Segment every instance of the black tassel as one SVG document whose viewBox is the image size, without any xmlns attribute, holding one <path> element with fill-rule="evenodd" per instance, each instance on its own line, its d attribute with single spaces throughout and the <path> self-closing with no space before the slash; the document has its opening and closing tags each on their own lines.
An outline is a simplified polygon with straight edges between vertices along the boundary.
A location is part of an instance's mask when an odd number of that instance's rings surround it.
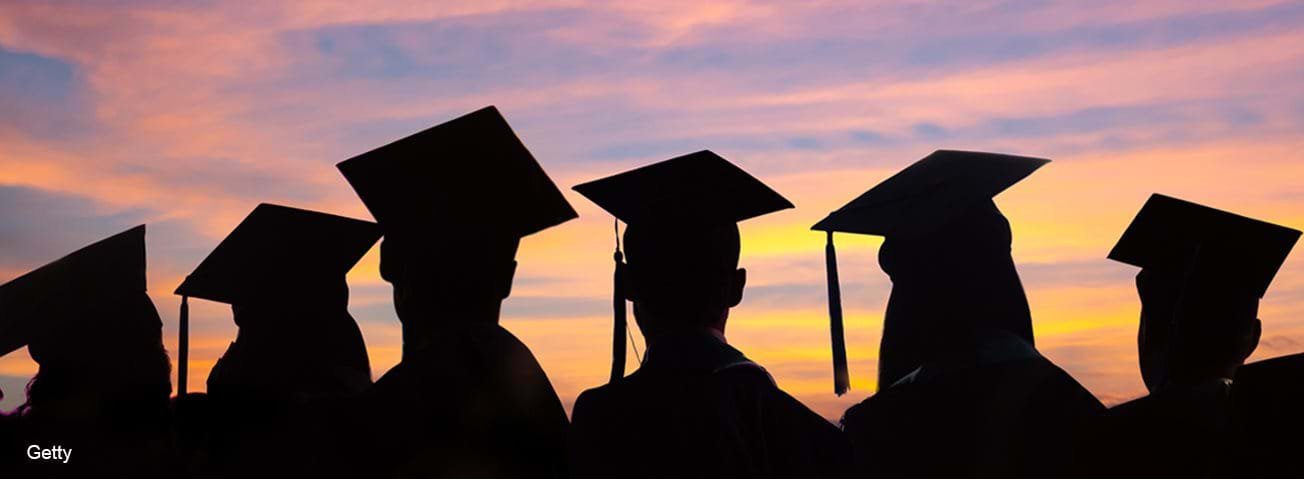
<svg viewBox="0 0 1304 479">
<path fill-rule="evenodd" d="M 179 315 L 178 348 L 178 376 L 177 395 L 179 399 L 187 393 L 188 369 L 188 337 L 189 317 L 188 296 L 182 296 Z"/>
<path fill-rule="evenodd" d="M 829 231 L 827 236 L 826 255 L 826 261 L 828 292 L 829 299 L 828 303 L 830 322 L 835 389 L 835 394 L 841 396 L 849 390 L 849 380 L 840 292 L 836 260 L 836 254 L 833 242 L 833 232 Z"/>
<path fill-rule="evenodd" d="M 623 266 L 623 255 L 618 246 L 613 256 L 615 264 L 615 271 L 613 275 L 613 326 L 612 349 L 612 362 L 609 382 L 614 382 L 624 377 L 626 357 L 626 345 L 625 341 L 627 324 L 626 319 L 626 311 Z"/>
</svg>

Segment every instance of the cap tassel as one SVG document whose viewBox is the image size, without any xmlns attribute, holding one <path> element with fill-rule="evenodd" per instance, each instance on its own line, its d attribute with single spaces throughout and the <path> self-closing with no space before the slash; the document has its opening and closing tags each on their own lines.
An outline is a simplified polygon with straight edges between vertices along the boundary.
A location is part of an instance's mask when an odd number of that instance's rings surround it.
<svg viewBox="0 0 1304 479">
<path fill-rule="evenodd" d="M 624 377 L 626 357 L 626 351 L 625 340 L 627 324 L 626 319 L 626 307 L 624 294 L 623 255 L 618 246 L 613 256 L 615 264 L 615 271 L 613 275 L 613 326 L 612 349 L 612 361 L 610 377 L 610 382 L 614 382 L 619 379 Z"/>
<path fill-rule="evenodd" d="M 180 397 L 187 394 L 188 369 L 188 337 L 189 317 L 188 296 L 182 296 L 179 315 L 178 348 L 178 375 L 177 396 Z"/>
<path fill-rule="evenodd" d="M 827 237 L 826 254 L 826 265 L 829 302 L 828 300 L 835 386 L 834 390 L 836 395 L 840 396 L 846 393 L 850 388 L 843 322 L 840 289 L 837 270 L 836 254 L 833 242 L 833 234 L 830 230 Z"/>
</svg>

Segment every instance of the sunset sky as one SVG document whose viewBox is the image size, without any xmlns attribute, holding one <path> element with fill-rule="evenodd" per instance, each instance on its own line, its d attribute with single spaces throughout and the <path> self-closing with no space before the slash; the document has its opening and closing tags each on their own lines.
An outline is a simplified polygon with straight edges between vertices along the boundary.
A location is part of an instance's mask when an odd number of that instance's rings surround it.
<svg viewBox="0 0 1304 479">
<path fill-rule="evenodd" d="M 518 276 L 501 323 L 533 349 L 568 408 L 580 390 L 604 383 L 609 361 L 611 218 L 570 189 L 574 184 L 700 149 L 712 149 L 768 183 L 798 207 L 742 224 L 743 258 L 751 283 L 727 330 L 731 342 L 771 371 L 779 385 L 831 420 L 875 390 L 877 346 L 889 283 L 876 264 L 877 238 L 838 237 L 853 390 L 839 399 L 832 391 L 821 234 L 808 228 L 833 209 L 936 148 L 978 149 L 1052 158 L 1053 162 L 996 199 L 1014 227 L 1014 254 L 1030 298 L 1039 349 L 1109 405 L 1144 393 L 1136 365 L 1134 268 L 1103 258 L 1149 194 L 1160 192 L 1300 229 L 1304 219 L 1304 3 L 1288 1 L 844 1 L 522 2 L 489 0 L 400 2 L 314 1 L 295 5 L 223 0 L 78 2 L 9 0 L 0 4 L 0 281 L 6 281 L 90 242 L 143 222 L 148 224 L 150 294 L 164 317 L 166 346 L 175 354 L 177 298 L 170 293 L 182 279 L 258 202 L 271 202 L 369 219 L 334 163 L 487 104 L 497 105 L 582 217 L 523 240 Z M 400 329 L 373 250 L 351 273 L 351 309 L 366 337 L 376 378 L 399 360 Z M 1256 359 L 1304 351 L 1304 252 L 1289 258 L 1261 305 L 1264 337 Z M 199 390 L 235 332 L 226 304 L 192 301 L 191 390 Z M 0 359 L 1 410 L 16 406 L 35 365 L 23 349 Z"/>
</svg>

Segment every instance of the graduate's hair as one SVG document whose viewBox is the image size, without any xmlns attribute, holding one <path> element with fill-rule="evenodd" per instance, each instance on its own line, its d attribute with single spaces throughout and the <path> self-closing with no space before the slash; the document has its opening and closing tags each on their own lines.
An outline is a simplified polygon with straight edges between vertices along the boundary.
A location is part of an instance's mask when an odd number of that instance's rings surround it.
<svg viewBox="0 0 1304 479">
<path fill-rule="evenodd" d="M 403 230 L 387 235 L 381 243 L 380 267 L 382 278 L 389 282 L 404 281 L 426 281 L 437 276 L 453 273 L 464 279 L 464 283 L 474 283 L 478 278 L 467 277 L 482 273 L 489 274 L 500 270 L 482 267 L 486 261 L 512 261 L 519 247 L 520 237 L 495 231 L 477 230 L 463 230 L 438 233 L 421 230 Z"/>
<path fill-rule="evenodd" d="M 135 427 L 147 428 L 166 425 L 171 391 L 171 364 L 161 337 L 161 320 L 153 304 L 144 292 L 106 299 L 86 306 L 84 314 L 100 316 L 103 328 L 73 336 L 57 336 L 29 344 L 29 350 L 39 366 L 38 373 L 28 382 L 26 401 L 16 411 L 21 415 L 41 414 L 47 405 L 68 399 L 93 399 L 100 402 L 112 422 L 127 421 Z"/>
<path fill-rule="evenodd" d="M 1231 284 L 1224 278 L 1187 278 L 1178 272 L 1155 268 L 1142 269 L 1137 278 L 1137 287 L 1142 299 L 1142 315 L 1146 325 L 1148 347 L 1164 347 L 1171 367 L 1183 369 L 1173 372 L 1181 375 L 1204 374 L 1241 364 L 1257 348 L 1259 323 L 1257 316 L 1260 299 L 1254 292 L 1238 284 Z"/>
<path fill-rule="evenodd" d="M 912 369 L 940 354 L 957 353 L 994 332 L 1018 337 L 1030 345 L 1034 345 L 1030 308 L 1011 255 L 1011 233 L 1009 223 L 991 201 L 963 212 L 943 229 L 921 238 L 888 238 L 880 249 L 879 264 L 894 282 L 884 321 L 880 366 L 880 381 L 890 384 Z"/>
<path fill-rule="evenodd" d="M 630 225 L 624 235 L 624 248 L 629 271 L 638 291 L 638 301 L 667 317 L 700 318 L 701 314 L 690 314 L 707 311 L 711 312 L 728 308 L 725 290 L 732 273 L 738 268 L 740 251 L 740 235 L 736 224 L 729 223 L 724 225 L 681 227 Z"/>
</svg>

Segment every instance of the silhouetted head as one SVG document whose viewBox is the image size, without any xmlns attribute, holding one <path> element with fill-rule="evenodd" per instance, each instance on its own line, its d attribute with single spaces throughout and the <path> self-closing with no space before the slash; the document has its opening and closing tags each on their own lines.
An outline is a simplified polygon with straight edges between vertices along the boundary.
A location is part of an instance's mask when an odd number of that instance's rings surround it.
<svg viewBox="0 0 1304 479">
<path fill-rule="evenodd" d="M 489 106 L 437 125 L 339 163 L 338 167 L 385 232 L 381 254 L 381 275 L 394 286 L 395 307 L 404 328 L 404 350 L 410 351 L 429 339 L 439 327 L 467 323 L 496 323 L 501 301 L 508 296 L 515 270 L 515 255 L 520 239 L 577 217 L 573 209 L 496 108 Z"/>
<path fill-rule="evenodd" d="M 1009 224 L 993 202 L 994 197 L 1051 161 L 1045 159 L 985 152 L 938 150 L 886 179 L 817 223 L 811 229 L 830 232 L 826 258 L 831 281 L 837 278 L 832 245 L 833 231 L 884 236 L 879 256 L 880 265 L 893 281 L 880 349 L 879 382 L 885 388 L 926 361 L 939 359 L 939 355 L 972 353 L 980 339 L 994 332 L 1006 332 L 1033 344 L 1028 305 L 1010 255 L 1011 235 Z M 836 326 L 841 313 L 836 285 L 831 285 L 830 308 Z M 840 328 L 835 326 L 835 346 Z"/>
<path fill-rule="evenodd" d="M 231 304 L 234 322 L 239 328 L 236 339 L 208 376 L 209 393 L 226 400 L 243 394 L 269 400 L 358 391 L 370 384 L 369 362 L 359 329 L 347 310 L 349 293 L 346 276 L 363 255 L 374 246 L 382 233 L 375 223 L 319 212 L 263 203 L 253 210 L 195 269 L 177 289 L 176 294 Z"/>
<path fill-rule="evenodd" d="M 423 322 L 497 322 L 501 302 L 509 296 L 516 266 L 515 256 L 520 239 L 510 235 L 482 234 L 478 232 L 449 233 L 441 235 L 414 235 L 392 234 L 383 239 L 381 253 L 381 276 L 393 285 L 395 308 L 404 326 L 418 326 Z"/>
<path fill-rule="evenodd" d="M 347 311 L 349 295 L 347 281 L 343 275 L 320 275 L 310 279 L 306 278 L 291 284 L 282 284 L 277 289 L 268 291 L 264 294 L 252 295 L 231 304 L 234 323 L 243 330 L 247 328 L 268 330 L 283 329 L 292 330 L 310 326 L 315 316 L 325 312 Z"/>
<path fill-rule="evenodd" d="M 710 227 L 690 228 L 659 227 L 655 225 L 631 225 L 624 234 L 628 278 L 625 296 L 634 303 L 636 322 L 650 343 L 667 334 L 712 329 L 723 332 L 730 308 L 741 302 L 746 279 L 746 270 L 738 268 L 740 246 L 739 231 L 735 223 Z"/>
<path fill-rule="evenodd" d="M 40 369 L 28 386 L 28 400 L 20 409 L 23 414 L 73 424 L 116 420 L 119 425 L 131 422 L 150 428 L 165 422 L 171 389 L 169 360 L 162 341 L 162 322 L 146 291 L 144 224 L 96 242 L 13 280 L 0 288 L 0 355 L 24 345 Z"/>
<path fill-rule="evenodd" d="M 1142 306 L 1138 337 L 1138 350 L 1143 380 L 1152 393 L 1221 378 L 1228 379 L 1256 348 L 1262 328 L 1257 316 L 1258 303 L 1300 235 L 1299 231 L 1156 193 L 1149 198 L 1107 257 L 1142 269 L 1135 279 Z"/>
<path fill-rule="evenodd" d="M 236 340 L 223 356 L 208 378 L 208 392 L 216 397 L 242 394 L 301 401 L 315 397 L 362 392 L 371 382 L 369 359 L 360 330 L 347 309 L 348 289 L 344 277 L 319 278 L 310 284 L 299 284 L 272 295 L 259 296 L 232 305 L 233 317 L 239 328 Z"/>
<path fill-rule="evenodd" d="M 1187 277 L 1181 269 L 1144 268 L 1136 277 L 1136 286 L 1142 305 L 1137 339 L 1139 361 L 1144 383 L 1151 392 L 1158 392 L 1170 387 L 1192 385 L 1218 378 L 1233 378 L 1236 371 L 1257 347 L 1261 333 L 1261 321 L 1257 318 L 1259 298 L 1246 289 L 1220 281 L 1202 281 Z"/>
<path fill-rule="evenodd" d="M 95 320 L 80 322 L 75 328 L 39 336 L 28 345 L 29 354 L 39 366 L 38 373 L 29 384 L 27 402 L 20 408 L 25 414 L 57 419 L 62 422 L 103 421 L 136 421 L 155 424 L 165 421 L 171 389 L 171 366 L 162 342 L 162 322 L 150 299 L 143 292 L 90 298 L 75 312 Z"/>
<path fill-rule="evenodd" d="M 925 362 L 944 354 L 972 351 L 973 341 L 986 330 L 1005 331 L 1034 345 L 1029 307 L 1011 255 L 1011 234 L 1009 223 L 989 199 L 960 214 L 936 232 L 920 237 L 901 239 L 888 236 L 880 249 L 879 264 L 891 278 L 893 285 L 885 316 L 880 358 L 880 382 L 890 384 Z"/>
<path fill-rule="evenodd" d="M 729 309 L 741 302 L 747 271 L 738 268 L 740 241 L 737 223 L 792 207 L 792 203 L 750 174 L 710 150 L 702 150 L 575 186 L 574 189 L 628 225 L 625 235 L 625 267 L 618 262 L 614 296 L 617 308 L 613 343 L 619 349 L 624 340 L 624 298 L 632 301 L 637 322 L 649 345 L 665 335 L 679 332 L 716 330 L 723 333 Z M 623 354 L 615 354 L 613 371 L 623 371 Z"/>
</svg>

